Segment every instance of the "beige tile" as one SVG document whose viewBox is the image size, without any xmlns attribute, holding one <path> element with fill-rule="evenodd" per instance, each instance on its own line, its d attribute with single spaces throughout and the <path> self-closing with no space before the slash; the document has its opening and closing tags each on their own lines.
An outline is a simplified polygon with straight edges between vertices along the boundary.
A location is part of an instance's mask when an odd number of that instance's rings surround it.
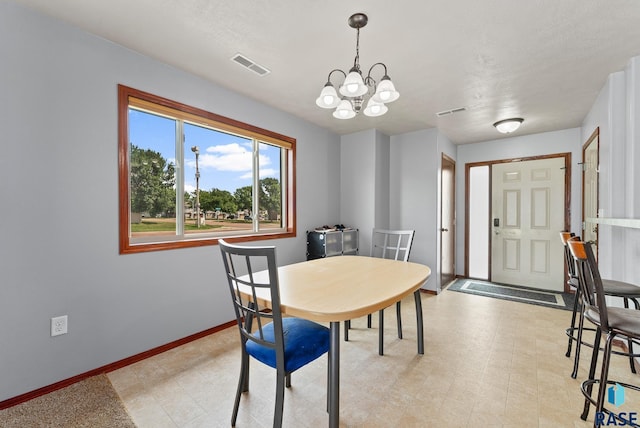
<svg viewBox="0 0 640 428">
<path fill-rule="evenodd" d="M 425 355 L 416 355 L 415 308 L 411 297 L 402 303 L 404 340 L 397 339 L 394 310 L 385 311 L 385 356 L 377 355 L 378 328 L 375 314 L 372 329 L 366 328 L 366 318 L 354 320 L 349 342 L 341 342 L 341 405 L 340 422 L 341 427 L 500 427 L 504 428 L 587 427 L 593 425 L 593 408 L 586 423 L 579 418 L 584 401 L 579 386 L 587 374 L 592 349 L 582 347 L 578 380 L 570 378 L 574 358 L 565 357 L 567 342 L 565 330 L 570 321 L 571 312 L 446 291 L 437 296 L 422 294 L 425 323 Z M 109 377 L 138 427 L 216 428 L 229 426 L 239 372 L 239 340 L 237 330 L 233 327 L 111 373 Z M 293 387 L 285 392 L 284 427 L 312 427 L 327 426 L 326 399 L 326 356 L 292 374 Z M 274 408 L 275 374 L 272 369 L 251 361 L 250 392 L 242 395 L 237 427 L 271 427 Z M 613 356 L 611 374 L 625 381 L 638 383 L 638 376 L 630 374 L 628 360 Z"/>
</svg>

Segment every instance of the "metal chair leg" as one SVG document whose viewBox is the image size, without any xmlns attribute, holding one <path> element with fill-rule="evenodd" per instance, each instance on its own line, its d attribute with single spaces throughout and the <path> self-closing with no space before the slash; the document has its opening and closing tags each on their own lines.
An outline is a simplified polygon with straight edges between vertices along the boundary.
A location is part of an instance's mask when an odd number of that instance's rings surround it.
<svg viewBox="0 0 640 428">
<path fill-rule="evenodd" d="M 607 383 L 611 352 L 612 345 L 615 334 L 609 333 L 606 338 L 603 359 L 601 373 L 599 383 L 598 396 L 596 404 L 596 414 L 603 411 L 605 398 L 607 390 Z M 597 426 L 594 420 L 594 427 Z"/>
<path fill-rule="evenodd" d="M 570 327 L 567 329 L 568 341 L 567 351 L 565 355 L 566 357 L 570 357 L 571 353 L 573 338 L 573 333 L 575 330 L 575 322 L 577 314 L 580 309 L 580 305 L 579 302 L 580 298 L 579 293 L 580 295 L 579 288 L 575 294 L 573 309 Z"/>
<path fill-rule="evenodd" d="M 383 355 L 383 349 L 384 343 L 383 345 L 384 339 L 384 311 L 380 309 L 379 314 L 379 355 Z"/>
<path fill-rule="evenodd" d="M 597 328 L 596 330 L 592 355 L 590 368 L 587 382 L 588 381 L 593 381 L 595 378 L 595 372 L 596 370 L 598 357 L 601 338 L 602 333 L 600 328 Z M 584 405 L 583 412 L 580 416 L 582 420 L 586 420 L 588 416 L 591 401 L 585 397 L 585 401 Z M 589 383 L 586 387 L 585 393 L 591 397 L 593 385 L 593 383 Z"/>
<path fill-rule="evenodd" d="M 579 360 L 581 349 L 582 343 L 582 339 L 584 324 L 584 315 L 580 312 L 578 329 L 576 341 L 576 348 L 574 358 L 574 363 L 573 370 L 571 376 L 574 380 L 577 376 L 579 365 Z"/>
<path fill-rule="evenodd" d="M 401 339 L 403 338 L 402 333 L 402 329 L 401 310 L 401 303 L 399 300 L 396 304 L 397 324 L 398 334 L 398 338 Z"/>
<path fill-rule="evenodd" d="M 634 354 L 633 349 L 633 340 L 630 338 L 628 338 L 627 341 L 629 353 L 629 360 L 631 372 L 636 375 L 636 371 L 634 358 L 632 355 Z M 629 299 L 625 297 L 623 300 L 624 304 L 624 307 L 628 309 L 629 307 L 629 303 L 628 301 Z M 636 310 L 637 308 L 637 302 L 636 304 Z"/>
<path fill-rule="evenodd" d="M 286 375 L 282 373 L 277 373 L 276 387 L 275 406 L 273 427 L 278 428 L 282 426 L 283 415 L 284 399 L 284 390 L 286 382 Z"/>
<path fill-rule="evenodd" d="M 418 354 L 424 355 L 424 341 L 423 320 L 423 316 L 420 291 L 419 289 L 414 292 L 414 297 L 416 309 L 417 336 Z"/>
<path fill-rule="evenodd" d="M 248 382 L 249 360 L 249 356 L 243 351 L 241 358 L 241 367 L 237 390 L 232 414 L 231 423 L 231 427 L 235 426 L 239 409 L 239 405 L 242 393 L 248 391 Z"/>
</svg>

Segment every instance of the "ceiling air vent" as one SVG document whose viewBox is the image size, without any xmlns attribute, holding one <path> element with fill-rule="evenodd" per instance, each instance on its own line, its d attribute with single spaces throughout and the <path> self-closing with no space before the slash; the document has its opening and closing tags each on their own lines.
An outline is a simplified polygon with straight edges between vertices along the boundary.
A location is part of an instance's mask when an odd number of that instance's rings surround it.
<svg viewBox="0 0 640 428">
<path fill-rule="evenodd" d="M 270 70 L 256 63 L 250 59 L 243 55 L 237 52 L 231 59 L 233 61 L 248 69 L 261 76 L 264 76 L 270 73 Z"/>
<path fill-rule="evenodd" d="M 459 107 L 461 108 L 456 108 L 448 110 L 443 111 L 436 113 L 436 116 L 440 117 L 456 113 L 464 111 L 466 111 L 466 107 Z"/>
</svg>

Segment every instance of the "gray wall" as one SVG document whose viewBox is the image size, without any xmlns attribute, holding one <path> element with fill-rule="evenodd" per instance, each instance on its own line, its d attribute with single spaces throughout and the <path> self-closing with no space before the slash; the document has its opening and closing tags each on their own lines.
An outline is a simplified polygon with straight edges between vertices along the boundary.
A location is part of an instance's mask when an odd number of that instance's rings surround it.
<svg viewBox="0 0 640 428">
<path fill-rule="evenodd" d="M 601 217 L 628 218 L 640 218 L 640 140 L 640 57 L 633 57 L 629 62 L 625 70 L 610 75 L 582 125 L 582 144 L 586 141 L 596 127 L 600 130 L 600 143 L 599 204 Z M 640 229 L 634 229 L 599 225 L 599 267 L 604 277 L 640 284 Z"/>
<path fill-rule="evenodd" d="M 342 136 L 341 141 L 341 217 L 345 223 L 360 228 L 360 254 L 367 254 L 370 250 L 370 232 L 373 227 L 397 229 L 414 229 L 416 234 L 411 253 L 411 261 L 428 265 L 432 270 L 432 275 L 424 288 L 435 291 L 439 289 L 439 268 L 440 234 L 437 229 L 440 222 L 440 179 L 441 157 L 443 152 L 454 159 L 456 158 L 456 147 L 434 128 L 389 137 L 375 130 L 369 130 Z"/>
<path fill-rule="evenodd" d="M 375 164 L 376 166 L 375 184 L 376 198 L 374 211 L 375 213 L 374 226 L 377 228 L 390 228 L 390 213 L 392 208 L 390 204 L 390 137 L 376 130 Z"/>
<path fill-rule="evenodd" d="M 376 130 L 367 130 L 341 136 L 341 181 L 339 190 L 341 199 L 340 210 L 340 223 L 359 229 L 359 250 L 361 255 L 370 255 L 372 228 L 389 228 L 389 218 L 391 208 L 389 204 L 389 137 Z"/>
<path fill-rule="evenodd" d="M 0 218 L 0 317 L 0 401 L 33 390 L 221 324 L 233 319 L 217 246 L 120 256 L 118 250 L 117 83 L 121 83 L 296 138 L 297 142 L 297 238 L 269 241 L 277 246 L 280 265 L 305 260 L 305 231 L 329 220 L 339 222 L 340 138 L 335 134 L 139 54 L 7 2 L 0 2 L 0 116 L 3 122 L 2 153 L 0 160 L 0 198 L 3 202 Z M 50 317 L 68 314 L 69 334 L 50 338 Z"/>
<path fill-rule="evenodd" d="M 390 173 L 390 226 L 395 229 L 412 229 L 416 230 L 410 261 L 425 264 L 431 268 L 432 273 L 431 277 L 423 288 L 436 291 L 437 283 L 437 241 L 438 189 L 437 185 L 439 173 L 440 159 L 437 142 L 438 132 L 435 128 L 421 131 L 391 136 Z"/>
<path fill-rule="evenodd" d="M 341 170 L 341 181 L 340 186 L 334 190 L 340 194 L 340 220 L 336 222 L 346 226 L 359 229 L 359 255 L 370 255 L 370 234 L 375 225 L 375 209 L 377 196 L 375 187 L 376 181 L 376 131 L 373 129 L 341 136 L 340 164 Z"/>
</svg>

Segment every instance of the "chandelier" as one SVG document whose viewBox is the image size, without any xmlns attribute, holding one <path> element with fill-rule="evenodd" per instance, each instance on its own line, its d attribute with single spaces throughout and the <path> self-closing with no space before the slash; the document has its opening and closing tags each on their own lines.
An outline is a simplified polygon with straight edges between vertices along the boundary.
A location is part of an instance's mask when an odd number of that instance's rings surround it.
<svg viewBox="0 0 640 428">
<path fill-rule="evenodd" d="M 380 62 L 373 64 L 364 78 L 359 63 L 359 30 L 367 24 L 369 18 L 363 13 L 356 13 L 349 18 L 348 23 L 350 27 L 355 28 L 357 32 L 356 45 L 356 54 L 353 65 L 348 74 L 339 69 L 335 69 L 330 72 L 326 83 L 315 103 L 320 107 L 328 109 L 334 108 L 333 117 L 340 119 L 349 119 L 354 117 L 362 110 L 362 106 L 366 103 L 364 114 L 372 117 L 384 115 L 388 110 L 386 104 L 398 100 L 399 94 L 395 89 L 394 85 L 387 73 L 387 66 Z M 333 73 L 342 73 L 344 79 L 338 90 L 340 97 L 331 81 Z M 384 67 L 384 74 L 378 83 L 371 77 L 371 73 L 376 66 Z"/>
</svg>

